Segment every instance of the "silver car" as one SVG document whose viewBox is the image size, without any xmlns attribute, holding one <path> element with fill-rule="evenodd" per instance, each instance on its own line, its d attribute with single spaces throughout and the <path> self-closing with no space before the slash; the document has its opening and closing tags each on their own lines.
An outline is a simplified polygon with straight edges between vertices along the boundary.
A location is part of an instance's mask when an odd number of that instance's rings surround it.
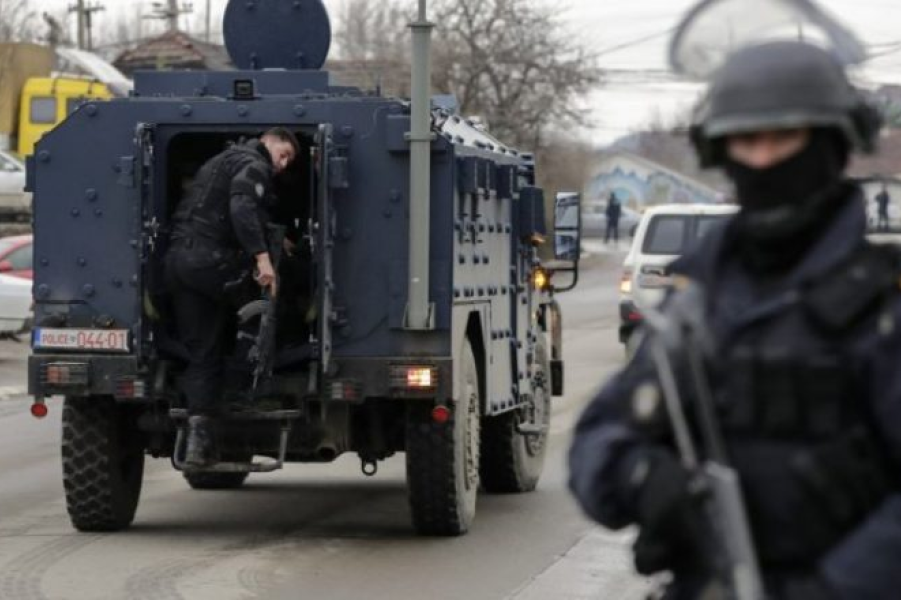
<svg viewBox="0 0 901 600">
<path fill-rule="evenodd" d="M 8 152 L 0 151 L 0 212 L 11 213 L 30 212 L 31 195 L 24 191 L 26 177 L 25 166 L 20 160 Z"/>
</svg>

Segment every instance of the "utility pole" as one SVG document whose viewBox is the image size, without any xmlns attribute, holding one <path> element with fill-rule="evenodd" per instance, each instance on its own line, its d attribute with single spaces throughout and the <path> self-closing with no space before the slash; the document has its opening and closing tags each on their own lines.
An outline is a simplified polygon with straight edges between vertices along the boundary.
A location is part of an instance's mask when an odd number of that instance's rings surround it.
<svg viewBox="0 0 901 600">
<path fill-rule="evenodd" d="M 174 31 L 179 29 L 179 20 L 180 12 L 177 0 L 168 0 L 168 14 L 167 14 L 169 23 L 168 27 L 169 31 Z"/>
<path fill-rule="evenodd" d="M 208 44 L 212 42 L 211 37 L 211 0 L 206 0 L 205 26 L 205 40 Z"/>
<path fill-rule="evenodd" d="M 83 49 L 85 45 L 85 0 L 77 0 L 77 4 L 69 7 L 69 12 L 76 11 L 77 15 L 77 45 L 79 49 Z"/>
<path fill-rule="evenodd" d="M 97 3 L 88 5 L 85 0 L 77 0 L 75 4 L 70 6 L 68 10 L 70 13 L 75 12 L 77 16 L 77 39 L 78 49 L 92 50 L 92 39 L 93 13 L 105 10 L 105 7 Z"/>
<path fill-rule="evenodd" d="M 168 21 L 168 31 L 179 31 L 179 17 L 184 14 L 189 14 L 193 12 L 193 6 L 191 2 L 184 2 L 179 6 L 178 0 L 167 0 L 166 2 L 156 1 L 152 3 L 153 9 L 152 13 L 144 18 L 148 19 L 163 20 Z"/>
</svg>

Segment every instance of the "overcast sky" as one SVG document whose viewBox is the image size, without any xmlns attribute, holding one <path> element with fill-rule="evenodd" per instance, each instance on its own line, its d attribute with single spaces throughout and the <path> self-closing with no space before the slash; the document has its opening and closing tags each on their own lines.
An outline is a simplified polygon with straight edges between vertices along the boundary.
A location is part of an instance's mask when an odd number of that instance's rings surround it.
<svg viewBox="0 0 901 600">
<path fill-rule="evenodd" d="M 591 47 L 601 53 L 601 67 L 611 70 L 605 85 L 585 100 L 585 106 L 594 125 L 588 138 L 599 144 L 606 143 L 657 118 L 668 120 L 690 108 L 698 94 L 697 86 L 660 80 L 642 71 L 666 69 L 665 50 L 670 37 L 664 33 L 675 25 L 695 0 L 553 0 L 555 5 L 569 7 L 561 12 L 561 19 Z M 864 79 L 871 83 L 888 82 L 901 83 L 901 0 L 820 0 L 821 4 L 838 16 L 856 32 L 867 45 L 892 49 L 891 43 L 897 43 L 897 50 L 871 62 L 863 72 Z M 96 15 L 99 26 L 113 22 L 118 12 L 143 10 L 150 12 L 151 0 L 98 0 L 107 6 L 107 11 Z M 184 19 L 184 23 L 201 28 L 207 0 L 192 0 L 196 15 Z M 218 22 L 227 0 L 210 0 Z M 40 5 L 61 8 L 72 3 L 68 0 L 42 0 Z M 345 0 L 323 0 L 330 12 L 335 15 Z M 412 8 L 416 0 L 409 0 Z"/>
</svg>

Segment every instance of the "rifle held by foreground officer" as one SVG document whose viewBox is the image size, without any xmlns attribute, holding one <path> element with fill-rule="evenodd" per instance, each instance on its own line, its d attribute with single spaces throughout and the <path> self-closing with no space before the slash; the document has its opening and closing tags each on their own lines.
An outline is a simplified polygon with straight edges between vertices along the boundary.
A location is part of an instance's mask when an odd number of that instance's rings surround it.
<svg viewBox="0 0 901 600">
<path fill-rule="evenodd" d="M 647 342 L 658 377 L 668 418 L 683 466 L 692 474 L 692 489 L 697 495 L 711 538 L 709 555 L 716 579 L 710 593 L 712 597 L 727 600 L 764 600 L 764 590 L 739 479 L 735 469 L 729 466 L 715 411 L 714 403 L 703 361 L 699 329 L 702 323 L 699 317 L 703 308 L 703 293 L 699 285 L 691 284 L 673 299 L 682 308 L 672 312 L 682 318 L 669 318 L 654 310 L 644 309 L 649 335 Z M 693 404 L 697 427 L 703 440 L 703 455 L 699 454 L 691 429 L 671 356 L 674 346 L 684 351 L 694 400 Z"/>
</svg>

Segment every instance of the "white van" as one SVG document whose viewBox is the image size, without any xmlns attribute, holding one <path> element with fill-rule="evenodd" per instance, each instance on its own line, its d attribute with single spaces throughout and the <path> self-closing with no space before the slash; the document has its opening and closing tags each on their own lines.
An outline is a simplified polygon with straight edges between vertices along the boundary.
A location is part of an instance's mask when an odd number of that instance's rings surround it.
<svg viewBox="0 0 901 600">
<path fill-rule="evenodd" d="M 676 259 L 693 246 L 716 224 L 736 213 L 738 209 L 737 205 L 715 204 L 673 204 L 652 207 L 644 213 L 636 231 L 631 247 L 625 259 L 620 287 L 620 319 L 619 340 L 626 345 L 627 354 L 631 355 L 636 344 L 633 333 L 642 320 L 640 306 L 656 307 L 663 299 L 672 282 L 669 266 Z"/>
</svg>

